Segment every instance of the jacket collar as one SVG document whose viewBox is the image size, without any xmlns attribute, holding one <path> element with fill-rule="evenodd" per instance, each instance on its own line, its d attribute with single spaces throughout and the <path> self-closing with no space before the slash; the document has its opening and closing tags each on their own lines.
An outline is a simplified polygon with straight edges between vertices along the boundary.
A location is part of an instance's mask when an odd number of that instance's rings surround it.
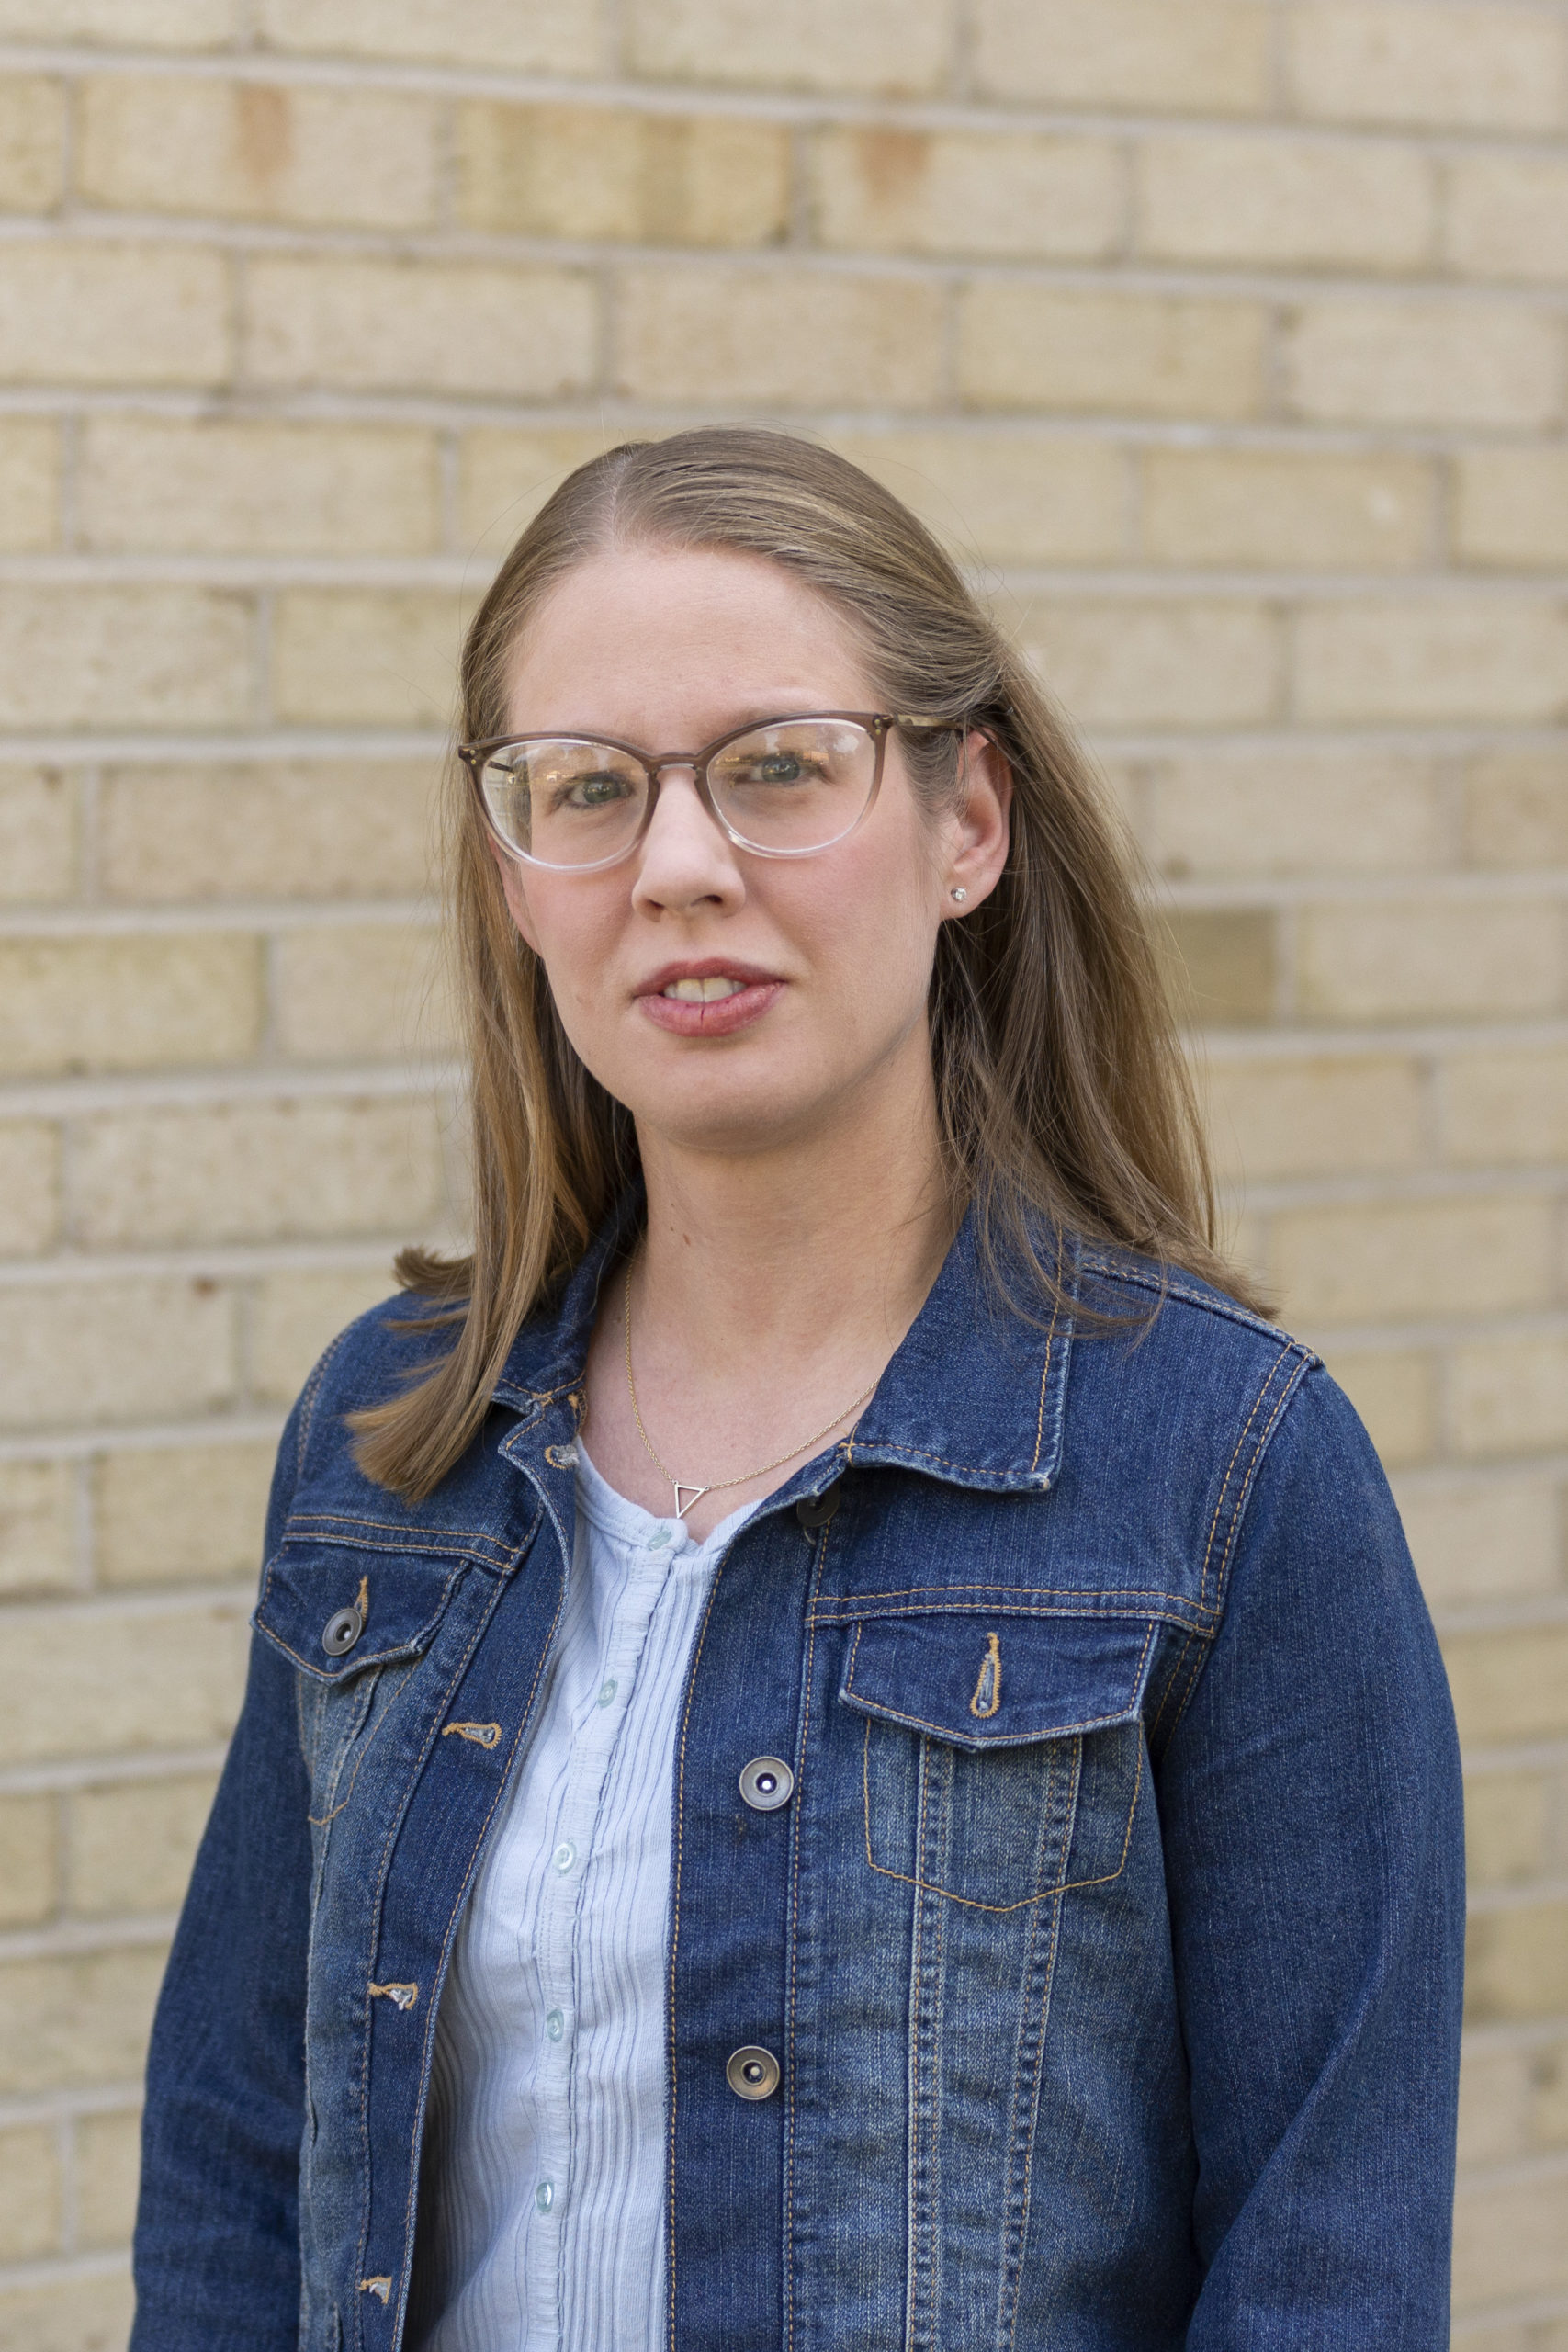
<svg viewBox="0 0 1568 2352">
<path fill-rule="evenodd" d="M 1061 1464 L 1072 1316 L 1065 1306 L 1038 1324 L 1027 1321 L 1002 1304 L 984 1272 L 972 1214 L 967 1215 L 916 1320 L 891 1361 L 851 1435 L 831 1451 L 833 1466 L 886 1464 L 921 1472 L 942 1482 L 990 1491 L 1043 1491 L 1055 1484 Z M 584 1254 L 552 1312 L 531 1319 L 514 1343 L 492 1396 L 518 1412 L 525 1428 L 563 1396 L 573 1403 L 581 1381 L 603 1283 L 641 1227 L 643 1204 L 640 1186 L 628 1192 Z M 1077 1293 L 1077 1256 L 1068 1241 L 1058 1259 L 1065 1287 Z M 813 1490 L 825 1483 L 819 1456 L 817 1474 L 804 1483 Z"/>
</svg>

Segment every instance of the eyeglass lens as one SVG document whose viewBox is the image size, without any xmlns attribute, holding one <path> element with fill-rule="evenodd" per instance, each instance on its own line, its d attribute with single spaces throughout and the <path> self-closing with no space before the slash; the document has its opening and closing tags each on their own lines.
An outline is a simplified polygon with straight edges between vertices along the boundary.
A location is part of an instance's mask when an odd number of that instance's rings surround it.
<svg viewBox="0 0 1568 2352">
<path fill-rule="evenodd" d="M 875 776 L 876 747 L 872 732 L 852 720 L 808 718 L 771 723 L 724 744 L 708 762 L 708 786 L 716 808 L 736 840 L 766 854 L 798 854 L 829 846 L 850 831 L 864 811 Z M 559 868 L 586 867 L 610 861 L 631 847 L 644 821 L 649 788 L 647 772 L 629 754 L 609 744 L 563 737 L 502 746 L 486 762 L 479 779 L 490 818 L 503 841 L 533 861 Z"/>
</svg>

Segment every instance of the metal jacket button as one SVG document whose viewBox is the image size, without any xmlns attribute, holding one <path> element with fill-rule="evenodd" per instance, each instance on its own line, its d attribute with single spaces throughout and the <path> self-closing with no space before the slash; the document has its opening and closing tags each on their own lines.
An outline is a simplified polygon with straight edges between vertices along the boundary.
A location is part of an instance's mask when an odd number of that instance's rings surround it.
<svg viewBox="0 0 1568 2352">
<path fill-rule="evenodd" d="M 819 1495 L 802 1497 L 796 1503 L 796 1518 L 803 1529 L 814 1531 L 826 1525 L 835 1514 L 841 1498 L 841 1481 L 836 1480 Z"/>
<path fill-rule="evenodd" d="M 728 2061 L 726 2070 L 728 2083 L 738 2097 L 749 2101 L 759 2101 L 771 2098 L 780 2083 L 780 2067 L 773 2054 L 761 2047 L 747 2045 L 738 2049 Z"/>
<path fill-rule="evenodd" d="M 739 1791 L 745 1804 L 752 1809 L 765 1813 L 773 1811 L 787 1804 L 793 1792 L 794 1776 L 788 1765 L 777 1757 L 762 1756 L 750 1759 L 739 1775 Z"/>
<path fill-rule="evenodd" d="M 354 1647 L 364 1631 L 365 1619 L 358 1607 L 350 1605 L 335 1612 L 327 1622 L 321 1637 L 322 1649 L 331 1656 L 343 1656 Z"/>
</svg>

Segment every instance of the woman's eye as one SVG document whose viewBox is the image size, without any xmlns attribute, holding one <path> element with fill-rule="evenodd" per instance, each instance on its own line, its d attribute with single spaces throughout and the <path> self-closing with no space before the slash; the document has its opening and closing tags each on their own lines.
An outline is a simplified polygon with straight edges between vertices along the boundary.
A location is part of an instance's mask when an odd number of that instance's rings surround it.
<svg viewBox="0 0 1568 2352">
<path fill-rule="evenodd" d="M 760 756 L 745 763 L 738 771 L 735 780 L 738 784 L 790 785 L 812 779 L 818 771 L 799 753 L 782 752 Z"/>
<path fill-rule="evenodd" d="M 582 809 L 603 808 L 626 797 L 628 787 L 626 779 L 613 773 L 600 772 L 575 777 L 555 795 L 554 806 Z"/>
</svg>

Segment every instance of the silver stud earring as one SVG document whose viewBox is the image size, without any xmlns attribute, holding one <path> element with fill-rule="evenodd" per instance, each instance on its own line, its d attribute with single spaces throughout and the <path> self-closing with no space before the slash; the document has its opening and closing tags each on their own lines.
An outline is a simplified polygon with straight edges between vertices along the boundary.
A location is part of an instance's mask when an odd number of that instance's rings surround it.
<svg viewBox="0 0 1568 2352">
<path fill-rule="evenodd" d="M 963 888 L 953 888 L 950 894 L 953 900 L 960 902 L 965 901 L 968 892 Z"/>
</svg>

